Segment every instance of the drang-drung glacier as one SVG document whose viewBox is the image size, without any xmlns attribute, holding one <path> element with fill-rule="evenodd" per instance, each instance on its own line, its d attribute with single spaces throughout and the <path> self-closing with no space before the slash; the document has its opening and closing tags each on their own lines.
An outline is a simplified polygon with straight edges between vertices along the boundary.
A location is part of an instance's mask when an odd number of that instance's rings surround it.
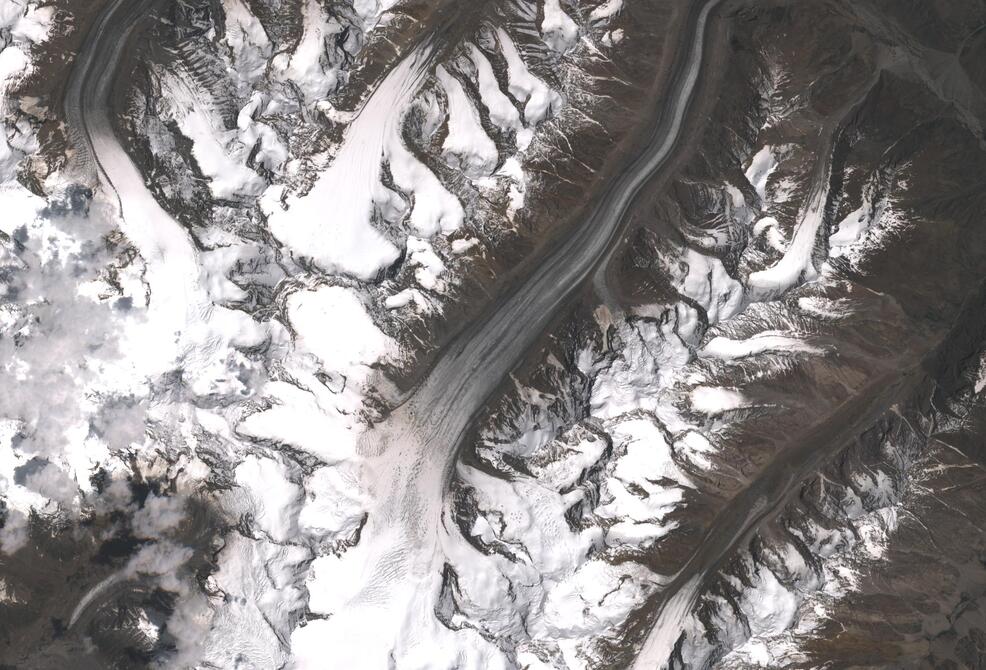
<svg viewBox="0 0 986 670">
<path fill-rule="evenodd" d="M 0 670 L 734 670 L 899 669 L 986 670 L 986 3 L 982 0 L 0 0 Z"/>
</svg>

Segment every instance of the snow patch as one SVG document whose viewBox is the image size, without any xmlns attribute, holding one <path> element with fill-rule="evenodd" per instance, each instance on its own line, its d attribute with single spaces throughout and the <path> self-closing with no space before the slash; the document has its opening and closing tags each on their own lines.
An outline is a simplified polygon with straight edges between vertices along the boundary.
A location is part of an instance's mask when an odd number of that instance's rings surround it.
<svg viewBox="0 0 986 670">
<path fill-rule="evenodd" d="M 524 121 L 529 125 L 537 124 L 556 111 L 562 104 L 561 96 L 549 88 L 542 80 L 531 74 L 510 37 L 504 29 L 497 27 L 496 33 L 502 53 L 507 63 L 509 88 L 509 93 L 524 104 Z"/>
<path fill-rule="evenodd" d="M 241 89 L 251 86 L 264 76 L 272 50 L 272 45 L 260 21 L 251 13 L 242 0 L 223 0 L 223 8 L 226 20 L 224 41 L 230 52 L 232 60 L 236 65 L 234 72 L 238 78 Z"/>
<path fill-rule="evenodd" d="M 501 90 L 492 67 L 485 55 L 471 42 L 468 46 L 470 58 L 477 71 L 477 82 L 482 102 L 487 107 L 491 123 L 505 131 L 512 131 L 516 133 L 518 150 L 523 151 L 528 147 L 533 136 L 532 130 L 524 128 L 519 113 L 513 103 Z"/>
<path fill-rule="evenodd" d="M 559 53 L 564 53 L 572 49 L 578 40 L 578 27 L 568 14 L 562 9 L 559 0 L 544 0 L 543 7 L 543 17 L 541 25 L 541 32 L 545 43 L 553 50 Z"/>
<path fill-rule="evenodd" d="M 291 381 L 273 381 L 264 388 L 267 406 L 245 417 L 235 428 L 240 435 L 292 445 L 316 456 L 328 465 L 353 458 L 357 441 L 366 427 L 360 416 L 363 409 L 363 394 L 372 374 L 372 367 L 395 348 L 393 341 L 378 330 L 357 296 L 350 290 L 336 286 L 324 286 L 314 290 L 294 292 L 287 300 L 287 311 L 292 328 L 296 334 L 295 345 L 297 350 L 292 360 Z M 314 356 L 314 367 L 309 361 Z"/>
<path fill-rule="evenodd" d="M 787 240 L 782 231 L 776 218 L 768 216 L 760 219 L 755 223 L 753 230 L 753 237 L 758 238 L 765 234 L 767 242 L 773 249 L 782 253 L 787 249 Z"/>
<path fill-rule="evenodd" d="M 216 199 L 231 199 L 243 196 L 253 197 L 261 194 L 266 185 L 259 175 L 245 165 L 250 149 L 240 141 L 238 133 L 224 128 L 220 119 L 201 103 L 201 98 L 181 77 L 168 73 L 161 73 L 162 88 L 170 114 L 177 122 L 182 133 L 192 141 L 192 155 L 204 175 L 209 178 L 209 188 Z"/>
<path fill-rule="evenodd" d="M 589 19 L 591 23 L 595 23 L 606 22 L 621 11 L 623 7 L 623 0 L 605 0 L 607 1 L 598 6 L 590 12 Z"/>
<path fill-rule="evenodd" d="M 496 146 L 483 129 L 479 114 L 461 85 L 443 66 L 439 65 L 436 69 L 436 76 L 444 89 L 448 100 L 448 133 L 443 145 L 443 150 L 446 160 L 451 166 L 460 168 L 466 175 L 474 179 L 487 176 L 493 172 L 498 160 L 498 152 Z"/>
<path fill-rule="evenodd" d="M 303 19 L 304 25 L 302 37 L 290 58 L 282 54 L 273 63 L 275 70 L 279 71 L 279 79 L 294 83 L 303 94 L 310 105 L 323 99 L 337 87 L 338 73 L 335 64 L 329 61 L 329 46 L 344 29 L 335 19 L 327 16 L 319 3 L 315 0 L 306 0 Z"/>
<path fill-rule="evenodd" d="M 383 236 L 371 223 L 375 194 L 380 188 L 381 162 L 388 144 L 400 144 L 399 127 L 402 113 L 421 81 L 421 53 L 410 55 L 391 71 L 374 92 L 352 124 L 347 128 L 342 144 L 329 168 L 321 174 L 307 195 L 284 197 L 281 186 L 269 188 L 260 202 L 273 235 L 291 250 L 310 259 L 325 271 L 348 274 L 368 280 L 396 260 L 399 254 L 397 247 Z M 399 171 L 395 170 L 392 158 L 392 170 L 397 181 Z"/>
<path fill-rule="evenodd" d="M 747 400 L 738 390 L 721 387 L 703 386 L 697 386 L 690 392 L 690 400 L 691 406 L 695 411 L 711 415 L 721 414 L 748 406 Z"/>
<path fill-rule="evenodd" d="M 767 352 L 780 353 L 796 353 L 800 352 L 815 354 L 825 353 L 820 349 L 809 345 L 803 339 L 783 334 L 777 331 L 764 331 L 744 340 L 735 340 L 723 337 L 715 337 L 706 344 L 700 352 L 700 356 L 730 361 Z"/>
<path fill-rule="evenodd" d="M 270 126 L 257 120 L 256 117 L 261 114 L 264 105 L 262 95 L 258 92 L 254 92 L 249 101 L 241 110 L 238 115 L 237 123 L 239 130 L 239 139 L 243 146 L 256 150 L 253 161 L 271 171 L 278 171 L 288 158 L 288 149 L 275 130 Z"/>
<path fill-rule="evenodd" d="M 362 381 L 369 376 L 369 368 L 394 348 L 394 343 L 377 328 L 354 292 L 338 286 L 326 286 L 310 291 L 298 291 L 289 296 L 287 308 L 291 324 L 297 334 L 296 344 L 313 353 L 320 361 L 324 370 L 344 374 L 349 380 Z"/>
<path fill-rule="evenodd" d="M 706 311 L 710 323 L 717 323 L 726 320 L 739 312 L 744 307 L 744 290 L 740 282 L 730 276 L 719 259 L 705 255 L 691 248 L 687 248 L 681 258 L 680 263 L 670 269 L 681 293 L 699 303 Z"/>
<path fill-rule="evenodd" d="M 423 288 L 429 290 L 441 290 L 442 286 L 440 278 L 446 269 L 445 265 L 435 252 L 430 244 L 424 239 L 408 237 L 408 246 L 409 262 L 417 267 L 415 274 L 416 281 Z"/>
<path fill-rule="evenodd" d="M 254 456 L 249 456 L 235 468 L 235 479 L 238 485 L 246 491 L 252 502 L 254 523 L 275 542 L 285 543 L 297 536 L 297 517 L 302 496 L 302 489 L 290 480 L 287 468 L 273 459 Z"/>
<path fill-rule="evenodd" d="M 753 157 L 750 164 L 745 173 L 746 178 L 754 188 L 762 203 L 766 198 L 766 190 L 768 181 L 773 172 L 777 169 L 778 165 L 777 159 L 772 146 L 768 145 L 761 148 Z"/>
<path fill-rule="evenodd" d="M 824 220 L 824 210 L 828 189 L 819 187 L 811 198 L 794 233 L 793 238 L 781 260 L 771 267 L 757 272 L 751 273 L 747 282 L 756 299 L 769 299 L 779 296 L 802 281 L 811 281 L 818 277 L 818 272 L 812 262 L 812 256 L 816 242 L 817 234 Z"/>
</svg>

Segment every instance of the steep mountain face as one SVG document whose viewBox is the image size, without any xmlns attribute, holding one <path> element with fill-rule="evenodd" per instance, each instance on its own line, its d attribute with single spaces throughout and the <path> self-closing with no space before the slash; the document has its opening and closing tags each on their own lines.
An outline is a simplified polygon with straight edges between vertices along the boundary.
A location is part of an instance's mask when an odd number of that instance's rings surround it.
<svg viewBox="0 0 986 670">
<path fill-rule="evenodd" d="M 555 333 L 490 415 L 475 447 L 476 462 L 460 467 L 462 517 L 498 565 L 485 570 L 463 564 L 475 591 L 462 588 L 463 611 L 486 625 L 489 614 L 474 602 L 492 574 L 505 586 L 497 601 L 533 583 L 550 594 L 559 574 L 569 596 L 531 617 L 565 616 L 570 626 L 536 646 L 541 664 L 600 667 L 818 667 L 822 665 L 980 667 L 978 513 L 981 485 L 975 453 L 950 441 L 975 422 L 982 337 L 979 211 L 981 207 L 982 95 L 955 55 L 941 51 L 882 7 L 796 6 L 737 7 L 728 17 L 729 44 L 710 121 L 694 139 L 692 157 L 638 209 L 635 230 L 604 280 L 614 302 L 595 307 L 598 291 Z M 981 13 L 935 17 L 937 30 L 968 36 Z M 504 494 L 491 499 L 492 479 L 504 481 Z M 560 569 L 555 548 L 574 547 Z M 813 30 L 833 39 L 804 43 Z"/>
<path fill-rule="evenodd" d="M 0 315 L 0 667 L 429 668 L 645 668 L 986 667 L 982 433 L 986 428 L 986 241 L 980 219 L 986 208 L 986 6 L 977 0 L 938 2 L 755 0 L 499 0 L 485 3 L 403 0 L 56 0 L 0 7 L 2 266 Z"/>
</svg>

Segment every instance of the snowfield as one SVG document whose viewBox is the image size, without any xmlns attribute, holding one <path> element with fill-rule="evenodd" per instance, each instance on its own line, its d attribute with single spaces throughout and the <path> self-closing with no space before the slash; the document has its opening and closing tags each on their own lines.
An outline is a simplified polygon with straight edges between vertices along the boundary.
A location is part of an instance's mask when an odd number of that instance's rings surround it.
<svg viewBox="0 0 986 670">
<path fill-rule="evenodd" d="M 851 315 L 855 303 L 826 295 L 844 264 L 863 260 L 900 221 L 887 188 L 874 175 L 847 201 L 834 202 L 831 155 L 808 167 L 792 164 L 801 147 L 773 141 L 767 125 L 739 153 L 746 161 L 694 199 L 707 228 L 657 238 L 633 268 L 648 298 L 616 301 L 601 270 L 583 293 L 563 292 L 537 309 L 516 276 L 488 298 L 497 315 L 524 315 L 487 329 L 449 319 L 474 305 L 452 303 L 500 279 L 496 244 L 551 246 L 530 232 L 532 203 L 550 186 L 534 165 L 551 165 L 583 81 L 551 71 L 606 61 L 631 30 L 635 8 L 623 0 L 522 0 L 488 14 L 450 43 L 406 36 L 447 14 L 390 0 L 271 2 L 223 0 L 202 11 L 183 3 L 148 29 L 181 38 L 158 54 L 107 49 L 104 36 L 133 28 L 132 3 L 111 0 L 73 58 L 71 76 L 105 98 L 124 63 L 140 74 L 120 109 L 68 86 L 66 113 L 84 126 L 63 131 L 60 113 L 17 93 L 49 40 L 65 38 L 71 16 L 42 3 L 0 4 L 0 89 L 5 111 L 0 157 L 0 569 L 37 559 L 66 588 L 64 597 L 36 596 L 44 627 L 58 620 L 59 660 L 81 653 L 108 665 L 112 626 L 161 667 L 570 670 L 606 667 L 645 603 L 661 605 L 638 631 L 633 668 L 664 668 L 672 654 L 699 668 L 728 646 L 724 667 L 765 667 L 800 657 L 797 638 L 824 626 L 826 607 L 858 586 L 858 557 L 881 561 L 898 524 L 903 490 L 883 471 L 859 473 L 838 495 L 847 527 L 808 525 L 791 533 L 804 549 L 770 557 L 790 570 L 783 575 L 745 546 L 731 554 L 745 579 L 673 550 L 713 481 L 727 501 L 762 464 L 722 460 L 743 421 L 788 400 L 756 393 L 753 383 L 841 354 L 816 326 Z M 671 85 L 673 113 L 657 130 L 643 171 L 611 192 L 624 213 L 642 184 L 670 155 L 701 72 L 705 24 L 715 1 L 704 4 L 683 73 Z M 597 259 L 533 277 L 579 287 L 613 245 Z M 48 544 L 68 528 L 80 548 L 73 558 L 50 559 Z M 558 330 L 526 341 L 524 326 L 551 317 Z M 711 578 L 734 579 L 735 599 L 707 592 Z M 490 361 L 512 341 L 520 353 L 506 371 Z M 0 570 L 0 605 L 26 597 L 9 588 Z M 766 497 L 741 512 L 745 523 L 759 519 Z M 986 387 L 986 362 L 971 385 Z M 704 635 L 711 620 L 722 640 Z M 653 206 L 641 219 L 667 214 Z"/>
</svg>

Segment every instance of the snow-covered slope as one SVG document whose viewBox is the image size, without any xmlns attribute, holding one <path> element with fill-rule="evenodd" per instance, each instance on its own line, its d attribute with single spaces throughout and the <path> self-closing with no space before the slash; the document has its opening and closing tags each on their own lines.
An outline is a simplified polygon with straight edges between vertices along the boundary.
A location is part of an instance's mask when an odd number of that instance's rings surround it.
<svg viewBox="0 0 986 670">
<path fill-rule="evenodd" d="M 79 653 L 84 635 L 94 662 L 117 663 L 117 654 L 134 653 L 170 666 L 319 664 L 324 650 L 291 633 L 323 609 L 328 560 L 358 542 L 371 501 L 356 444 L 397 390 L 385 375 L 410 357 L 389 334 L 406 314 L 439 315 L 469 258 L 482 254 L 475 221 L 461 234 L 478 200 L 503 203 L 496 226 L 509 230 L 529 188 L 523 165 L 539 131 L 564 106 L 564 97 L 534 74 L 508 30 L 486 26 L 439 54 L 434 44 L 411 48 L 375 82 L 373 53 L 398 37 L 404 10 L 373 2 L 333 8 L 316 1 L 278 4 L 228 0 L 208 7 L 182 3 L 149 29 L 151 48 L 136 47 L 137 66 L 118 125 L 136 140 L 128 147 L 107 133 L 86 137 L 69 128 L 65 141 L 92 143 L 85 153 L 65 147 L 46 124 L 58 115 L 27 95 L 7 99 L 2 196 L 10 214 L 5 234 L 4 369 L 2 487 L 5 603 L 31 608 L 15 616 L 26 635 L 10 653 L 25 663 L 44 664 Z M 3 92 L 13 89 L 31 73 L 33 50 L 54 34 L 53 52 L 88 40 L 92 12 L 31 5 L 4 7 Z M 578 27 L 559 6 L 543 29 L 550 48 L 571 51 Z M 75 581 L 70 592 L 29 595 L 32 562 Z M 71 526 L 86 545 L 73 562 L 58 558 L 52 543 Z M 63 622 L 72 635 L 53 647 L 34 645 L 45 617 Z M 17 177 L 44 164 L 43 196 L 29 192 Z M 98 160 L 102 181 L 94 192 L 72 180 L 93 174 L 89 153 Z M 107 618 L 122 617 L 130 642 L 119 646 Z M 272 20 L 272 11 L 298 19 L 294 30 Z M 490 646 L 489 662 L 507 662 Z"/>
<path fill-rule="evenodd" d="M 523 0 L 474 4 L 378 0 L 220 0 L 154 4 L 147 16 L 126 16 L 133 4 L 66 1 L 0 4 L 0 205 L 0 625 L 4 660 L 20 667 L 418 668 L 817 667 L 822 662 L 978 667 L 982 571 L 978 535 L 983 377 L 982 124 L 986 122 L 980 13 L 969 3 L 929 4 L 918 23 L 906 9 L 871 0 L 830 6 L 730 4 L 689 44 L 694 15 L 685 5 L 624 0 Z M 624 176 L 652 131 L 661 139 L 671 106 L 683 113 L 654 180 L 644 180 L 592 279 L 533 315 L 552 324 L 516 367 L 511 360 L 480 384 L 462 341 L 487 344 L 475 324 L 526 297 L 524 279 L 543 271 Z M 442 394 L 482 398 L 451 419 Z M 699 70 L 676 67 L 697 43 Z M 85 83 L 76 110 L 68 81 Z"/>
</svg>

